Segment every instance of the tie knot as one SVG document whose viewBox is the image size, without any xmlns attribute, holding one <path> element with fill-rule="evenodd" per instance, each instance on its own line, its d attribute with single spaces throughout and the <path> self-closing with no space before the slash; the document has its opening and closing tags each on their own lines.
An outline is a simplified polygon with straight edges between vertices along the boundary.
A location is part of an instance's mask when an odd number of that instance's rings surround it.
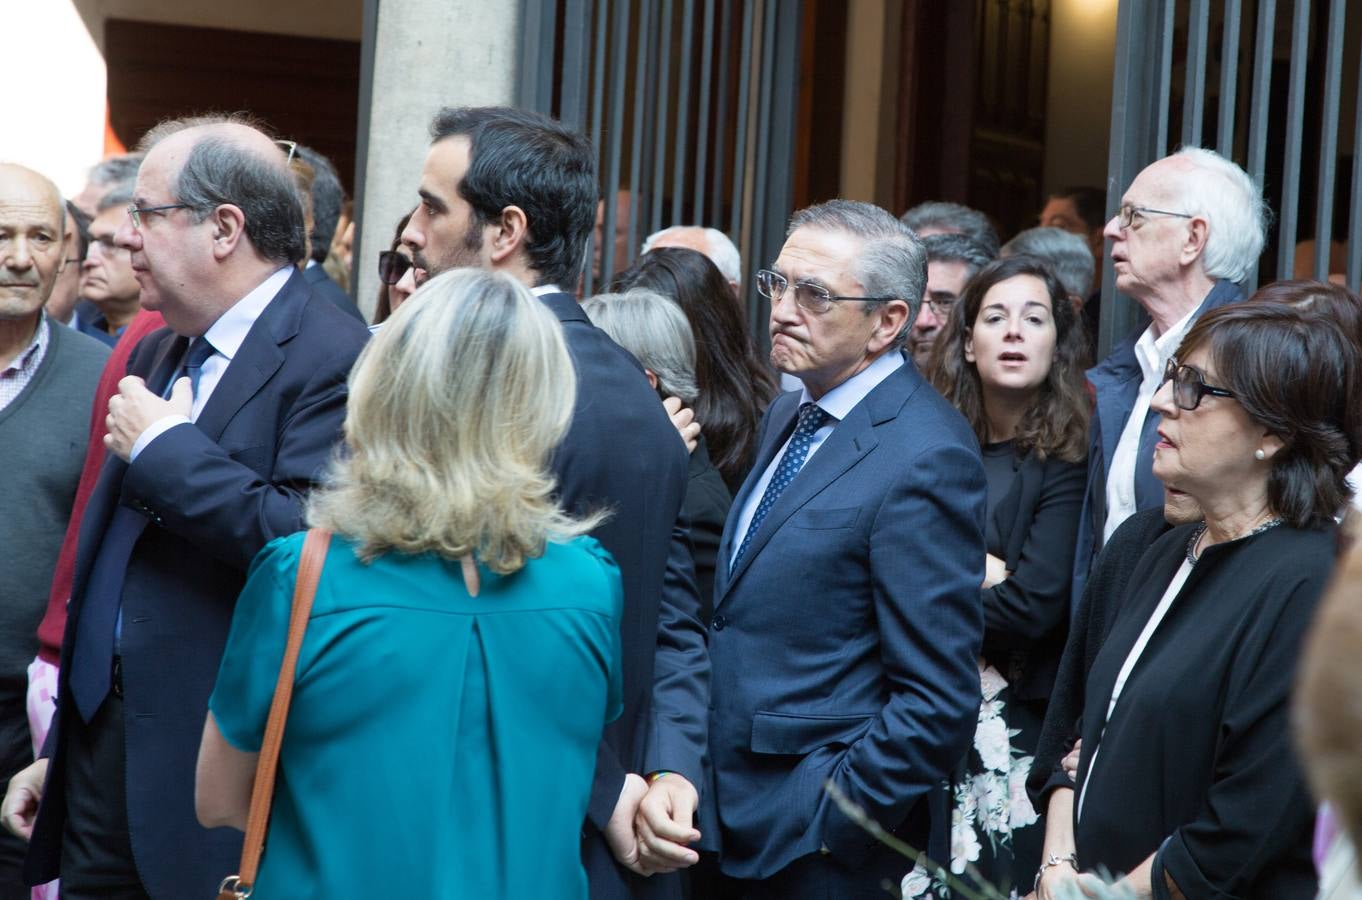
<svg viewBox="0 0 1362 900">
<path fill-rule="evenodd" d="M 813 433 L 823 426 L 830 419 L 830 415 L 814 402 L 808 402 L 801 406 L 798 417 L 797 430 L 803 433 Z"/>
<path fill-rule="evenodd" d="M 204 362 L 215 353 L 215 348 L 205 337 L 198 337 L 193 340 L 185 357 L 183 365 L 186 370 L 201 368 Z"/>
</svg>

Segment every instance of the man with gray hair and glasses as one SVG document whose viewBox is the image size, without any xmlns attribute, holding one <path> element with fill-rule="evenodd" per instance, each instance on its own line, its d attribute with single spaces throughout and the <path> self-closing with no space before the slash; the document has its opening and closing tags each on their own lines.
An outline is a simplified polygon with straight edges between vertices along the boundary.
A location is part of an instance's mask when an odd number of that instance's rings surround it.
<svg viewBox="0 0 1362 900">
<path fill-rule="evenodd" d="M 195 815 L 195 765 L 210 696 L 236 601 L 253 557 L 267 542 L 302 529 L 304 495 L 333 453 L 344 417 L 347 374 L 367 337 L 366 328 L 312 291 L 293 263 L 305 252 L 304 214 L 284 150 L 248 122 L 221 116 L 158 124 L 141 142 L 146 152 L 116 244 L 130 253 L 143 307 L 160 312 L 169 327 L 146 336 L 134 351 L 105 418 L 107 458 L 84 515 L 59 669 L 57 712 L 40 759 L 11 779 L 1 812 L 6 828 L 31 840 L 24 873 L 31 884 L 61 877 L 64 898 L 210 896 L 239 861 L 241 834 L 230 829 L 204 829 Z M 243 767 L 252 766 L 260 735 L 235 735 Z"/>
<path fill-rule="evenodd" d="M 1087 375 L 1097 395 L 1090 434 L 1088 485 L 1080 520 L 1072 596 L 1075 606 L 1082 593 L 1092 560 L 1117 527 L 1136 511 L 1164 505 L 1164 486 L 1151 472 L 1159 416 L 1151 410 L 1151 399 L 1159 387 L 1166 364 L 1191 326 L 1205 311 L 1244 299 L 1243 284 L 1262 252 L 1270 213 L 1259 186 L 1241 167 L 1211 150 L 1192 147 L 1155 161 L 1140 172 L 1123 194 L 1120 208 L 1104 228 L 1115 270 L 1117 290 L 1139 303 L 1151 320 L 1148 326 L 1126 338 Z"/>
<path fill-rule="evenodd" d="M 700 831 L 718 845 L 721 872 L 744 898 L 878 897 L 882 880 L 900 881 L 906 863 L 845 815 L 824 787 L 825 782 L 907 843 L 944 859 L 948 826 L 939 785 L 967 748 L 977 719 L 980 685 L 976 662 L 982 635 L 984 473 L 976 441 L 964 419 L 909 364 L 902 351 L 926 285 L 926 252 L 918 236 L 888 213 L 868 203 L 836 200 L 796 212 L 778 258 L 757 276 L 757 290 L 770 301 L 771 359 L 776 368 L 799 379 L 803 390 L 778 396 L 762 422 L 755 465 L 733 502 L 720 547 L 709 639 L 713 675 L 709 734 L 714 785 Z"/>
<path fill-rule="evenodd" d="M 997 254 L 967 235 L 956 233 L 934 233 L 922 239 L 927 252 L 927 281 L 922 305 L 909 336 L 907 346 L 919 371 L 926 373 L 935 340 L 948 321 L 951 311 L 976 273 L 993 260 Z"/>
</svg>

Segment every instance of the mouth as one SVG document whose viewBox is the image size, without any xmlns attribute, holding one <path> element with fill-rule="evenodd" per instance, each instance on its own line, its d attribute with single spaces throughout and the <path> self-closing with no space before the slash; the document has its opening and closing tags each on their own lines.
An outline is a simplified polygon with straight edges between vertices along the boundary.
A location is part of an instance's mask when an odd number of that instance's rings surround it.
<svg viewBox="0 0 1362 900">
<path fill-rule="evenodd" d="M 998 358 L 999 362 L 1006 364 L 1018 364 L 1027 362 L 1027 355 L 1016 351 L 1007 351 L 999 354 Z"/>
<path fill-rule="evenodd" d="M 1157 432 L 1159 439 L 1155 446 L 1155 450 L 1162 449 L 1176 449 L 1177 445 L 1166 434 L 1161 428 Z"/>
</svg>

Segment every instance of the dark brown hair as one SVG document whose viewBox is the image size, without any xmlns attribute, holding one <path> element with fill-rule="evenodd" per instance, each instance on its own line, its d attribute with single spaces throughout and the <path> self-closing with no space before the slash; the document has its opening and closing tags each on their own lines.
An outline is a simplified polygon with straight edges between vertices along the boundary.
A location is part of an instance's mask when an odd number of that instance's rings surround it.
<svg viewBox="0 0 1362 900">
<path fill-rule="evenodd" d="M 1342 286 L 1329 282 L 1300 279 L 1274 282 L 1258 289 L 1246 302 L 1253 303 L 1284 303 L 1295 307 L 1305 315 L 1327 319 L 1336 322 L 1349 337 L 1362 348 L 1362 300 Z"/>
<path fill-rule="evenodd" d="M 1090 408 L 1084 372 L 1087 362 L 1087 336 L 1066 291 L 1048 265 L 1039 258 L 1023 254 L 1000 259 L 986 266 L 970 281 L 947 322 L 942 336 L 935 343 L 927 368 L 931 384 L 967 418 L 981 444 L 989 440 L 988 424 L 984 409 L 982 386 L 976 365 L 965 360 L 965 342 L 980 311 L 986 293 L 995 286 L 1016 277 L 1031 276 L 1041 280 L 1050 299 L 1052 316 L 1056 327 L 1056 342 L 1049 372 L 1019 424 L 1013 443 L 1018 454 L 1033 452 L 1041 459 L 1051 456 L 1077 463 L 1086 457 Z"/>
<path fill-rule="evenodd" d="M 728 484 L 739 484 L 753 462 L 758 427 L 767 406 L 777 391 L 777 383 L 769 367 L 758 355 L 750 337 L 742 309 L 723 275 L 705 255 L 689 249 L 666 247 L 651 250 L 638 259 L 632 267 L 616 275 L 609 286 L 613 293 L 643 287 L 675 300 L 684 311 L 694 334 L 697 352 L 696 373 L 699 395 L 695 408 L 696 418 L 701 424 L 710 456 Z"/>
<path fill-rule="evenodd" d="M 1268 501 L 1272 512 L 1294 527 L 1318 527 L 1329 523 L 1351 496 L 1345 478 L 1357 461 L 1362 428 L 1362 371 L 1357 344 L 1335 321 L 1303 311 L 1292 302 L 1255 301 L 1216 308 L 1201 317 L 1183 340 L 1175 356 L 1179 361 L 1204 348 L 1220 384 L 1232 392 L 1251 420 L 1283 440 L 1283 449 L 1273 456 L 1268 479 Z"/>
</svg>

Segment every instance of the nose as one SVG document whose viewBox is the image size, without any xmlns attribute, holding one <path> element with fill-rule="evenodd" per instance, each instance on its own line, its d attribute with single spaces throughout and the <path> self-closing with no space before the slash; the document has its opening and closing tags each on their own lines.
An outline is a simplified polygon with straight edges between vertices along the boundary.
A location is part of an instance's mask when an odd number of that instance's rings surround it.
<svg viewBox="0 0 1362 900">
<path fill-rule="evenodd" d="M 423 207 L 419 204 L 409 218 L 408 222 L 400 237 L 400 242 L 414 250 L 420 250 L 424 248 L 424 234 L 422 228 L 423 214 Z"/>
<path fill-rule="evenodd" d="M 1173 382 L 1169 380 L 1163 382 L 1157 390 L 1151 401 L 1151 408 L 1166 418 L 1176 418 L 1180 411 L 1173 399 Z"/>
<path fill-rule="evenodd" d="M 795 287 L 788 286 L 777 298 L 767 298 L 771 304 L 770 320 L 773 324 L 778 322 L 789 323 L 798 323 L 800 310 L 795 300 Z"/>
<path fill-rule="evenodd" d="M 1106 224 L 1103 230 L 1103 236 L 1108 239 L 1113 240 L 1120 240 L 1123 236 L 1123 230 L 1120 225 L 1120 219 L 1119 215 L 1114 215 Z"/>
<path fill-rule="evenodd" d="M 1023 338 L 1021 326 L 1021 322 L 1019 318 L 1009 318 L 1007 330 L 1004 336 L 1004 340 L 1008 342 L 1021 342 Z"/>
<path fill-rule="evenodd" d="M 131 251 L 139 251 L 143 245 L 140 231 L 134 227 L 130 215 L 120 226 L 115 233 L 114 241 L 117 246 Z"/>
<path fill-rule="evenodd" d="M 912 328 L 916 331 L 922 332 L 937 329 L 942 325 L 941 321 L 937 316 L 929 303 L 924 299 L 920 306 L 917 317 Z"/>
<path fill-rule="evenodd" d="M 17 271 L 25 271 L 33 266 L 33 254 L 28 239 L 22 236 L 18 236 L 10 242 L 9 249 L 4 256 L 4 263 L 7 268 Z"/>
</svg>

